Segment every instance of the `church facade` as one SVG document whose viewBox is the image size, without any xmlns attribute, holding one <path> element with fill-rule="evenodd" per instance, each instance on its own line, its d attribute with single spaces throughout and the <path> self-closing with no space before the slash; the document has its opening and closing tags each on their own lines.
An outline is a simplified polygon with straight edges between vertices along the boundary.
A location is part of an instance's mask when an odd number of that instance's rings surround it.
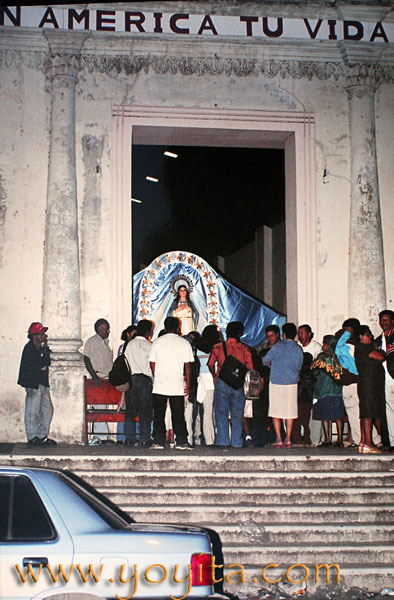
<svg viewBox="0 0 394 600">
<path fill-rule="evenodd" d="M 41 320 L 48 330 L 52 352 L 51 389 L 55 411 L 50 435 L 63 442 L 81 441 L 83 426 L 83 363 L 80 351 L 83 341 L 93 333 L 93 324 L 98 317 L 109 318 L 112 344 L 116 348 L 121 330 L 132 321 L 131 232 L 132 144 L 278 148 L 285 150 L 286 204 L 286 301 L 288 321 L 311 324 L 318 339 L 338 329 L 345 317 L 356 316 L 376 331 L 378 311 L 394 307 L 394 168 L 394 17 L 391 2 L 301 1 L 294 6 L 294 2 L 138 2 L 0 7 L 1 130 L 0 189 L 0 266 L 2 286 L 3 356 L 1 363 L 0 441 L 24 441 L 24 391 L 16 385 L 20 355 L 30 322 Z"/>
</svg>

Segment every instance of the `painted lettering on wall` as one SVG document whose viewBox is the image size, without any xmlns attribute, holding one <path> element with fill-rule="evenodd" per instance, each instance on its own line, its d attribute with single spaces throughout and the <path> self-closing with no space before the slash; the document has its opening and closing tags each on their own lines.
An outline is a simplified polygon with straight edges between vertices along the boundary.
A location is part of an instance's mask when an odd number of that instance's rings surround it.
<svg viewBox="0 0 394 600">
<path fill-rule="evenodd" d="M 370 22 L 363 22 L 356 20 L 314 19 L 255 16 L 243 16 L 197 15 L 185 13 L 170 13 L 139 11 L 99 9 L 80 9 L 68 7 L 10 6 L 0 7 L 0 26 L 13 28 L 26 27 L 41 29 L 46 28 L 64 30 L 79 30 L 126 33 L 136 36 L 143 34 L 173 35 L 192 38 L 207 39 L 220 36 L 234 37 L 261 38 L 265 40 L 285 40 L 292 39 L 324 41 L 334 41 L 338 40 L 388 44 L 394 42 L 394 23 Z"/>
</svg>

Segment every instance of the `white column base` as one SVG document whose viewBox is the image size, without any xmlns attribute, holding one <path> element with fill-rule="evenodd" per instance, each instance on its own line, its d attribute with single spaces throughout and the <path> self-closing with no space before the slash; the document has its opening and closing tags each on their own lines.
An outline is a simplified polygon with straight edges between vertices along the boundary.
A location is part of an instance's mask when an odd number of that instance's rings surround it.
<svg viewBox="0 0 394 600">
<path fill-rule="evenodd" d="M 50 369 L 50 388 L 52 401 L 54 408 L 54 412 L 49 437 L 54 439 L 59 443 L 71 444 L 82 443 L 83 439 L 84 423 L 84 366 L 82 355 L 76 352 L 75 354 L 67 354 L 67 361 L 59 355 L 52 355 L 52 363 Z"/>
</svg>

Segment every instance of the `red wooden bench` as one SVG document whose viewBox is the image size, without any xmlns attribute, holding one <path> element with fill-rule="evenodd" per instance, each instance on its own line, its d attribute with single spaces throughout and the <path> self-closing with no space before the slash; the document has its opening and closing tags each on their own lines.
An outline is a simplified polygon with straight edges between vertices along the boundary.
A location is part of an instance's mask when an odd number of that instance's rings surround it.
<svg viewBox="0 0 394 600">
<path fill-rule="evenodd" d="M 84 410 L 85 414 L 84 433 L 84 442 L 88 444 L 88 424 L 102 422 L 124 422 L 124 412 L 117 412 L 118 404 L 121 398 L 122 392 L 119 391 L 107 381 L 101 381 L 100 387 L 94 387 L 91 379 L 84 377 L 84 395 L 85 403 Z M 99 407 L 96 405 L 105 405 L 106 408 Z"/>
</svg>

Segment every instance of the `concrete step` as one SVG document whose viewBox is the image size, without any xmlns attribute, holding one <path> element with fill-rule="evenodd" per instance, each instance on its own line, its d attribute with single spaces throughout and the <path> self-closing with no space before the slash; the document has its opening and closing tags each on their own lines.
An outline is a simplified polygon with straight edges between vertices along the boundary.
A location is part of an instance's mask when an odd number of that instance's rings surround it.
<svg viewBox="0 0 394 600">
<path fill-rule="evenodd" d="M 391 564 L 378 565 L 373 563 L 369 565 L 339 565 L 339 582 L 349 587 L 353 586 L 369 590 L 375 590 L 379 591 L 384 587 L 394 588 L 394 571 Z M 269 567 L 265 572 L 265 578 L 274 581 L 280 578 L 279 585 L 287 582 L 286 572 L 289 568 L 288 577 L 294 581 L 305 581 L 308 591 L 313 592 L 317 587 L 326 585 L 328 583 L 333 584 L 337 583 L 337 570 L 331 566 L 328 573 L 328 582 L 325 568 L 316 569 L 315 565 L 324 564 L 316 562 L 306 564 L 302 562 L 303 568 L 292 567 L 292 563 L 280 562 L 277 568 Z M 270 583 L 263 579 L 262 572 L 265 567 L 272 563 L 271 562 L 257 566 L 243 565 L 243 583 L 240 575 L 233 575 L 240 568 L 236 567 L 230 568 L 225 563 L 224 576 L 224 588 L 228 593 L 247 592 L 255 592 L 259 589 L 270 586 Z"/>
<path fill-rule="evenodd" d="M 394 524 L 366 522 L 361 523 L 319 524 L 303 523 L 259 524 L 251 520 L 237 524 L 222 524 L 216 523 L 206 524 L 210 528 L 216 530 L 223 544 L 238 544 L 263 543 L 292 544 L 297 545 L 301 542 L 326 544 L 345 543 L 374 543 L 377 539 L 381 543 L 394 543 Z"/>
<path fill-rule="evenodd" d="M 137 522 L 151 522 L 158 523 L 166 521 L 170 523 L 192 523 L 197 525 L 220 524 L 239 524 L 252 520 L 259 525 L 283 523 L 310 523 L 317 524 L 330 523 L 334 524 L 369 523 L 392 523 L 394 519 L 394 506 L 390 504 L 377 505 L 373 507 L 358 505 L 342 505 L 338 506 L 322 505 L 318 506 L 308 505 L 303 507 L 290 505 L 246 506 L 240 503 L 229 507 L 221 507 L 213 505 L 198 505 L 182 507 L 167 503 L 162 509 L 155 506 L 145 506 L 137 507 L 125 504 L 122 509 L 131 514 Z M 168 502 L 172 501 L 169 497 Z"/>
<path fill-rule="evenodd" d="M 394 546 L 380 543 L 370 544 L 326 544 L 322 541 L 315 544 L 300 544 L 296 546 L 275 544 L 260 544 L 250 545 L 228 544 L 224 547 L 224 560 L 227 565 L 236 563 L 262 565 L 274 563 L 296 564 L 333 563 L 341 565 L 362 565 L 366 566 L 374 562 L 383 565 L 392 564 L 394 559 Z"/>
<path fill-rule="evenodd" d="M 97 488 L 134 517 L 137 522 L 194 524 L 214 528 L 222 539 L 226 579 L 224 589 L 231 593 L 251 591 L 269 585 L 262 577 L 262 569 L 273 563 L 279 566 L 268 570 L 269 576 L 285 578 L 287 569 L 291 568 L 292 577 L 301 581 L 309 568 L 308 589 L 316 588 L 315 564 L 339 564 L 341 583 L 378 591 L 384 586 L 394 587 L 394 459 L 392 455 L 362 456 L 353 451 L 326 452 L 302 449 L 282 450 L 255 450 L 252 456 L 246 451 L 219 453 L 210 449 L 191 453 L 136 451 L 124 448 L 106 453 L 106 447 L 81 448 L 72 458 L 56 448 L 57 455 L 50 449 L 41 456 L 37 453 L 9 456 L 3 463 L 70 469 Z M 242 565 L 244 581 L 240 583 L 240 576 L 227 576 L 242 568 L 230 565 Z M 336 580 L 336 569 L 330 568 L 330 581 Z M 325 570 L 319 574 L 319 584 L 325 583 Z"/>
<path fill-rule="evenodd" d="M 198 488 L 225 489 L 229 493 L 240 488 L 277 488 L 281 489 L 302 488 L 346 488 L 371 487 L 394 486 L 394 472 L 366 472 L 326 473 L 322 471 L 310 473 L 304 472 L 293 472 L 285 473 L 281 472 L 257 473 L 240 472 L 234 473 L 228 472 L 216 473 L 218 472 L 179 471 L 175 473 L 168 472 L 121 470 L 113 471 L 83 471 L 75 469 L 76 473 L 93 485 L 100 487 L 124 488 L 147 487 L 158 489 L 163 488 L 181 489 Z"/>
<path fill-rule="evenodd" d="M 297 472 L 343 473 L 368 472 L 394 472 L 394 458 L 393 454 L 361 455 L 354 450 L 330 451 L 325 452 L 319 449 L 281 449 L 275 450 L 264 448 L 253 450 L 254 455 L 250 455 L 250 451 L 246 449 L 235 451 L 221 452 L 216 449 L 205 448 L 186 453 L 167 450 L 154 452 L 147 449 L 133 449 L 117 447 L 109 451 L 105 446 L 81 447 L 70 455 L 60 447 L 52 449 L 39 449 L 29 453 L 29 449 L 23 449 L 20 455 L 2 456 L 2 464 L 17 464 L 21 461 L 25 465 L 49 468 L 70 469 L 82 472 L 94 471 L 115 473 L 117 471 L 143 471 L 170 472 L 174 473 L 191 471 L 210 474 L 239 473 L 245 472 L 250 474 L 276 472 L 286 473 Z"/>
<path fill-rule="evenodd" d="M 177 488 L 131 487 L 115 487 L 111 486 L 98 486 L 99 491 L 111 498 L 113 502 L 124 505 L 131 502 L 134 506 L 153 505 L 161 505 L 171 497 L 172 502 L 180 505 L 197 504 L 202 503 L 207 504 L 230 505 L 234 504 L 234 493 L 242 500 L 242 504 L 247 506 L 277 504 L 293 504 L 302 505 L 306 503 L 311 504 L 363 504 L 372 506 L 382 501 L 382 492 L 373 487 L 358 488 L 354 487 L 337 489 L 330 487 L 310 489 L 308 495 L 305 494 L 305 488 L 296 487 L 291 489 L 271 488 L 234 488 L 230 489 L 218 488 L 195 488 L 181 489 Z M 385 503 L 394 503 L 394 486 L 385 486 Z"/>
</svg>

